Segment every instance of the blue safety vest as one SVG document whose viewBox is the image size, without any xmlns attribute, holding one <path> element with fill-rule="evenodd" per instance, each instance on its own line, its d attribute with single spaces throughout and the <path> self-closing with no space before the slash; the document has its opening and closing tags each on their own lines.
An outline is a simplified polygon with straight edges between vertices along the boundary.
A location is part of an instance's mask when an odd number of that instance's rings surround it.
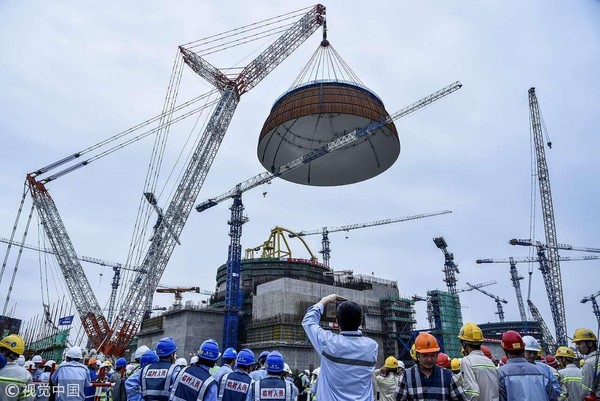
<svg viewBox="0 0 600 401">
<path fill-rule="evenodd" d="M 173 372 L 177 366 L 166 360 L 160 360 L 143 368 L 141 375 L 141 386 L 143 399 L 147 401 L 168 401 L 170 393 L 171 379 Z"/>
<path fill-rule="evenodd" d="M 234 372 L 229 372 L 222 377 L 219 386 L 219 393 L 218 397 L 219 401 L 244 401 L 250 388 L 251 378 L 247 373 L 237 370 Z"/>
<path fill-rule="evenodd" d="M 289 382 L 279 377 L 269 376 L 255 382 L 253 384 L 254 401 L 275 400 L 293 401 L 292 396 L 292 383 Z"/>
<path fill-rule="evenodd" d="M 181 370 L 178 375 L 173 388 L 170 401 L 176 401 L 203 400 L 205 394 L 211 385 L 217 386 L 217 384 L 215 380 L 209 372 L 207 368 L 195 365 L 192 365 Z"/>
</svg>

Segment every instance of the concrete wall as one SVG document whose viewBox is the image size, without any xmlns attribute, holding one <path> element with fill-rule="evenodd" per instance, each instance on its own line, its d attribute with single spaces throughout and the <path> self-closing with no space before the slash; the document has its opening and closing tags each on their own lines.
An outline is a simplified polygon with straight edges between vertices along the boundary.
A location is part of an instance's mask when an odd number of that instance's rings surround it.
<svg viewBox="0 0 600 401">
<path fill-rule="evenodd" d="M 218 343 L 222 343 L 223 333 L 223 312 L 209 309 L 183 309 L 178 311 L 169 312 L 163 315 L 163 325 L 162 330 L 150 330 L 147 332 L 140 332 L 138 336 L 138 346 L 146 345 L 154 349 L 158 340 L 164 337 L 169 336 L 173 338 L 177 345 L 177 355 L 180 357 L 185 357 L 189 362 L 190 354 L 195 354 L 202 342 L 210 338 L 215 339 Z"/>
</svg>

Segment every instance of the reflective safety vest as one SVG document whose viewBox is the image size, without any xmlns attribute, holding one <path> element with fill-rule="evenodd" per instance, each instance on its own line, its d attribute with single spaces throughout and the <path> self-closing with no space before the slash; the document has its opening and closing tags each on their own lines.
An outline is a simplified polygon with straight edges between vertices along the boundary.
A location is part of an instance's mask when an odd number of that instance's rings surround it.
<svg viewBox="0 0 600 401">
<path fill-rule="evenodd" d="M 277 400 L 293 401 L 292 396 L 292 383 L 281 378 L 272 376 L 267 376 L 267 377 L 253 383 L 254 401 Z"/>
<path fill-rule="evenodd" d="M 237 371 L 228 373 L 223 376 L 219 385 L 219 392 L 218 397 L 219 401 L 242 401 L 246 400 L 247 394 L 250 388 L 251 378 L 247 373 L 236 370 Z"/>
<path fill-rule="evenodd" d="M 32 381 L 30 373 L 26 370 L 18 365 L 14 362 L 9 362 L 4 368 L 0 369 L 0 400 L 4 401 L 23 400 L 33 400 L 35 393 L 35 389 L 31 383 Z"/>
<path fill-rule="evenodd" d="M 192 365 L 181 370 L 178 375 L 172 390 L 170 401 L 181 401 L 198 400 L 203 401 L 205 394 L 211 385 L 217 385 L 216 381 L 209 372 L 207 368 L 195 365 Z"/>
<path fill-rule="evenodd" d="M 147 401 L 168 401 L 170 393 L 171 379 L 173 372 L 177 366 L 166 360 L 160 360 L 143 368 L 141 375 L 141 387 L 143 399 Z"/>
</svg>

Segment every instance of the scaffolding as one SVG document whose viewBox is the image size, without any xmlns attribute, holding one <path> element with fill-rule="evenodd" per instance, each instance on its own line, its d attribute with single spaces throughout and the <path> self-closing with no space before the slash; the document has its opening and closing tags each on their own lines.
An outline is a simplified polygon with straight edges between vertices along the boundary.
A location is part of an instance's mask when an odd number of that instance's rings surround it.
<svg viewBox="0 0 600 401">
<path fill-rule="evenodd" d="M 434 323 L 434 329 L 433 333 L 438 339 L 442 351 L 452 357 L 461 357 L 461 346 L 457 336 L 462 326 L 462 317 L 460 300 L 457 294 L 452 294 L 445 291 L 435 290 L 431 290 L 426 293 L 430 301 L 428 306 L 431 311 L 431 317 Z"/>
<path fill-rule="evenodd" d="M 400 360 L 406 360 L 410 359 L 410 354 L 411 336 L 416 324 L 414 301 L 410 298 L 390 297 L 381 297 L 380 302 L 382 324 L 382 328 L 385 334 L 383 337 L 383 347 L 384 355 L 398 355 Z"/>
<path fill-rule="evenodd" d="M 64 351 L 67 347 L 67 344 L 70 332 L 70 329 L 66 329 L 27 345 L 26 355 L 40 355 L 47 360 L 51 360 L 62 361 Z"/>
</svg>

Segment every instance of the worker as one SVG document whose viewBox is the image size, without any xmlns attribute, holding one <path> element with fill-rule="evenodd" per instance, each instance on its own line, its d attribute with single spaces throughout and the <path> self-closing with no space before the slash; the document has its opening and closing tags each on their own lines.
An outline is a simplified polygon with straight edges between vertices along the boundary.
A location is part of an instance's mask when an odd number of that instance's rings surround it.
<svg viewBox="0 0 600 401">
<path fill-rule="evenodd" d="M 115 371 L 110 378 L 109 382 L 113 384 L 112 389 L 112 401 L 127 401 L 127 397 L 125 389 L 125 374 L 126 370 L 127 362 L 125 358 L 121 357 L 116 360 L 115 365 Z"/>
<path fill-rule="evenodd" d="M 34 369 L 32 373 L 32 377 L 33 381 L 39 381 L 40 374 L 41 375 L 44 371 L 43 366 L 45 362 L 42 357 L 41 355 L 34 355 L 31 361 L 34 365 Z"/>
<path fill-rule="evenodd" d="M 546 373 L 550 380 L 554 391 L 557 398 L 560 394 L 560 387 L 559 380 L 557 376 L 558 372 L 554 373 L 552 368 L 551 368 L 539 359 L 539 357 L 541 354 L 541 348 L 539 342 L 532 336 L 527 335 L 522 337 L 522 339 L 525 345 L 524 351 L 524 355 L 525 359 L 541 368 Z"/>
<path fill-rule="evenodd" d="M 440 348 L 435 337 L 428 332 L 422 332 L 415 338 L 415 348 L 417 363 L 413 366 L 405 371 L 400 382 L 396 398 L 397 401 L 419 400 L 439 400 L 462 401 L 467 400 L 463 390 L 450 370 L 441 368 L 436 364 L 438 355 Z"/>
<path fill-rule="evenodd" d="M 189 366 L 186 359 L 182 357 L 183 358 L 179 358 L 175 361 L 175 365 L 180 366 L 181 368 Z"/>
<path fill-rule="evenodd" d="M 49 360 L 44 362 L 44 365 L 42 366 L 43 370 L 39 377 L 39 382 L 36 386 L 36 390 L 35 401 L 48 401 L 51 395 L 50 378 L 52 370 L 56 363 L 54 360 Z"/>
<path fill-rule="evenodd" d="M 417 362 L 417 358 L 416 353 L 415 344 L 413 343 L 410 350 L 410 354 L 411 358 L 415 364 Z"/>
<path fill-rule="evenodd" d="M 218 386 L 218 401 L 245 401 L 252 381 L 249 375 L 250 371 L 255 363 L 255 357 L 253 353 L 250 349 L 244 348 L 237 354 L 236 363 L 236 371 L 224 374 Z"/>
<path fill-rule="evenodd" d="M 437 354 L 436 365 L 442 368 L 449 369 L 450 369 L 451 365 L 451 359 L 447 354 L 440 352 Z"/>
<path fill-rule="evenodd" d="M 525 344 L 520 334 L 514 331 L 510 330 L 502 334 L 501 345 L 507 357 L 507 363 L 498 369 L 499 391 L 499 401 L 547 400 L 552 401 L 557 401 L 557 396 L 554 391 L 550 378 L 538 365 L 530 363 L 524 358 Z"/>
<path fill-rule="evenodd" d="M 400 379 L 400 375 L 398 371 L 399 367 L 399 361 L 394 356 L 390 356 L 385 359 L 384 366 L 373 371 L 373 384 L 376 400 L 389 401 L 393 401 L 395 398 L 395 393 L 399 384 Z"/>
<path fill-rule="evenodd" d="M 175 360 L 176 344 L 171 337 L 166 337 L 159 340 L 156 345 L 155 352 L 159 360 L 148 365 L 143 368 L 140 374 L 140 386 L 143 398 L 147 401 L 166 401 L 169 399 L 170 391 L 180 369 L 180 367 L 174 364 Z"/>
<path fill-rule="evenodd" d="M 582 369 L 582 388 L 585 396 L 592 400 L 600 398 L 600 383 L 598 370 L 600 353 L 598 351 L 597 347 L 598 338 L 594 332 L 585 328 L 581 328 L 576 330 L 573 336 L 573 340 L 579 352 L 586 357 Z"/>
<path fill-rule="evenodd" d="M 50 382 L 54 387 L 53 391 L 56 401 L 84 401 L 85 397 L 84 388 L 91 385 L 91 379 L 89 369 L 81 363 L 83 357 L 81 348 L 78 346 L 73 346 L 67 350 L 65 355 L 66 359 L 54 372 L 51 376 Z"/>
<path fill-rule="evenodd" d="M 582 381 L 582 376 L 581 369 L 574 364 L 575 354 L 573 350 L 565 346 L 561 346 L 556 350 L 555 358 L 559 365 L 560 381 L 561 391 L 559 399 L 561 401 L 579 401 L 583 400 L 583 389 L 581 385 Z"/>
<path fill-rule="evenodd" d="M 277 351 L 273 351 L 265 358 L 265 369 L 267 372 L 267 376 L 261 380 L 252 382 L 246 400 L 251 401 L 277 400 L 294 401 L 298 394 L 294 391 L 294 387 L 292 383 L 287 381 L 283 378 L 284 363 L 285 363 L 283 356 Z"/>
<path fill-rule="evenodd" d="M 294 391 L 295 395 L 299 393 L 298 387 L 294 384 L 294 380 L 292 376 L 293 374 L 289 365 L 290 364 L 284 363 L 283 377 L 284 379 L 292 384 Z M 296 400 L 296 398 L 293 399 Z"/>
<path fill-rule="evenodd" d="M 235 364 L 237 356 L 237 351 L 233 348 L 227 348 L 223 353 L 222 357 L 223 365 L 215 372 L 212 375 L 217 383 L 220 383 L 221 378 L 227 373 L 233 372 L 233 368 Z"/>
<path fill-rule="evenodd" d="M 5 366 L 0 369 L 0 399 L 4 401 L 23 400 L 32 400 L 35 394 L 31 386 L 32 380 L 31 374 L 24 368 L 18 365 L 16 361 L 25 349 L 25 344 L 23 339 L 14 333 L 5 337 L 0 340 L 0 353 L 5 359 Z"/>
<path fill-rule="evenodd" d="M 362 308 L 356 302 L 348 301 L 334 293 L 323 298 L 316 304 L 309 308 L 302 322 L 303 327 L 310 341 L 320 357 L 320 365 L 321 369 L 317 397 L 318 401 L 339 400 L 373 400 L 373 393 L 372 372 L 376 365 L 378 350 L 378 344 L 373 340 L 363 336 L 359 328 L 362 322 Z M 340 333 L 336 334 L 319 326 L 319 322 L 322 315 L 328 305 L 334 306 L 340 302 L 336 309 L 336 319 L 340 329 Z"/>
<path fill-rule="evenodd" d="M 451 370 L 460 386 L 464 388 L 461 371 L 461 359 L 457 358 L 453 358 L 451 361 Z"/>
<path fill-rule="evenodd" d="M 219 347 L 217 343 L 214 339 L 210 339 L 203 342 L 199 348 L 198 353 L 198 363 L 185 368 L 181 370 L 173 384 L 173 388 L 169 400 L 174 401 L 190 401 L 194 400 L 203 401 L 216 401 L 218 396 L 218 390 L 216 381 L 209 371 L 211 367 L 213 367 L 220 356 Z"/>
<path fill-rule="evenodd" d="M 92 383 L 98 381 L 98 373 L 97 360 L 95 356 L 92 356 L 87 363 L 87 367 L 89 371 L 90 377 Z M 95 394 L 96 392 L 96 388 L 90 384 L 89 386 L 86 386 L 84 391 L 85 395 L 85 401 L 94 401 Z"/>
<path fill-rule="evenodd" d="M 298 401 L 308 401 L 308 395 L 310 391 L 310 369 L 306 369 L 300 373 L 297 378 L 297 383 L 296 385 L 299 391 Z"/>
<path fill-rule="evenodd" d="M 265 369 L 265 364 L 266 358 L 270 353 L 270 351 L 262 351 L 259 356 L 256 370 L 250 373 L 250 378 L 251 376 L 252 380 L 257 381 L 265 377 L 266 377 L 267 373 Z"/>
<path fill-rule="evenodd" d="M 143 369 L 151 364 L 158 362 L 159 358 L 155 351 L 149 349 L 140 356 L 139 361 L 139 367 L 125 382 L 125 387 L 126 397 L 127 401 L 139 401 L 143 400 L 142 388 L 141 381 L 141 376 Z"/>
<path fill-rule="evenodd" d="M 141 356 L 147 351 L 151 349 L 145 345 L 143 345 L 138 347 L 132 356 L 132 362 L 126 366 L 126 377 L 128 378 L 132 376 L 140 367 L 140 362 Z"/>
<path fill-rule="evenodd" d="M 498 376 L 497 369 L 491 359 L 491 351 L 489 356 L 486 356 L 482 350 L 483 337 L 483 333 L 479 326 L 474 323 L 468 322 L 463 325 L 460 330 L 458 336 L 459 341 L 466 354 L 462 359 L 460 367 L 464 391 L 468 400 L 483 400 L 496 401 L 499 399 Z"/>
</svg>

